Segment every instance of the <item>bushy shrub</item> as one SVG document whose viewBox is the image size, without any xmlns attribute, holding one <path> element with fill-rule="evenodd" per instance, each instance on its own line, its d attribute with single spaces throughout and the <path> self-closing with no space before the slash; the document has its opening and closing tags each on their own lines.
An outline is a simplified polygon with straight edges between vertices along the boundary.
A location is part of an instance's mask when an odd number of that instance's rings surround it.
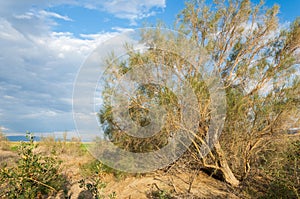
<svg viewBox="0 0 300 199">
<path fill-rule="evenodd" d="M 59 167 L 61 163 L 57 158 L 54 151 L 48 156 L 43 156 L 33 150 L 38 146 L 34 141 L 34 136 L 30 133 L 26 133 L 26 137 L 28 138 L 28 142 L 21 142 L 18 148 L 19 159 L 16 166 L 10 168 L 6 166 L 0 169 L 0 198 L 36 198 L 37 196 L 48 195 L 53 195 L 63 188 L 66 182 L 65 178 L 59 173 Z"/>
</svg>

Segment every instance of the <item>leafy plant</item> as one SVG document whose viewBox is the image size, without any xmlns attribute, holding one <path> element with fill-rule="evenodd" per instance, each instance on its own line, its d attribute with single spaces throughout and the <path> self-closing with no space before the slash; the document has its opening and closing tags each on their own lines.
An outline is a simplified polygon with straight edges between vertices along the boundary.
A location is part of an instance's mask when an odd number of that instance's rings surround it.
<svg viewBox="0 0 300 199">
<path fill-rule="evenodd" d="M 172 199 L 174 198 L 170 192 L 170 191 L 164 189 L 160 189 L 157 185 L 158 184 L 154 183 L 151 188 L 147 193 L 147 198 L 154 199 Z"/>
<path fill-rule="evenodd" d="M 159 191 L 155 191 L 151 192 L 151 198 L 156 199 L 171 199 L 173 198 L 168 191 L 164 190 L 157 190 Z"/>
<path fill-rule="evenodd" d="M 104 191 L 105 187 L 106 189 L 107 183 L 103 181 L 103 176 L 104 172 L 102 169 L 102 164 L 96 164 L 95 167 L 96 170 L 94 175 L 92 176 L 90 180 L 82 179 L 78 182 L 80 184 L 80 188 L 84 188 L 83 189 L 88 191 L 92 194 L 93 198 L 98 199 L 106 198 L 106 194 L 105 196 Z M 109 194 L 108 193 L 107 197 L 111 199 L 116 198 L 116 194 L 117 193 L 113 192 Z"/>
<path fill-rule="evenodd" d="M 63 189 L 63 187 L 66 182 L 65 178 L 59 173 L 59 167 L 61 163 L 57 158 L 54 150 L 50 156 L 44 156 L 36 152 L 37 145 L 34 141 L 34 137 L 32 133 L 27 132 L 26 137 L 28 138 L 28 142 L 21 142 L 18 147 L 18 151 L 19 159 L 16 166 L 9 168 L 4 165 L 4 167 L 0 169 L 0 198 L 34 198 L 38 196 L 45 195 L 52 195 Z"/>
</svg>

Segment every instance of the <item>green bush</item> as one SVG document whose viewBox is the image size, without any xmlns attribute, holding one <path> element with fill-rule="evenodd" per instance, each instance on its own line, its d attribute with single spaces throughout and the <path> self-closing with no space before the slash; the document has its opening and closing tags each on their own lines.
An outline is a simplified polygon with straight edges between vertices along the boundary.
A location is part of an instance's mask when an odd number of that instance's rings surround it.
<svg viewBox="0 0 300 199">
<path fill-rule="evenodd" d="M 29 142 L 21 142 L 18 148 L 19 159 L 16 166 L 10 168 L 4 165 L 4 167 L 0 169 L 0 198 L 34 198 L 38 196 L 45 195 L 52 195 L 56 194 L 60 190 L 62 190 L 66 182 L 65 178 L 59 173 L 59 167 L 62 162 L 57 159 L 54 150 L 50 156 L 43 156 L 39 153 L 35 152 L 37 145 L 34 141 L 34 136 L 30 133 L 26 133 L 26 137 L 28 138 Z"/>
</svg>

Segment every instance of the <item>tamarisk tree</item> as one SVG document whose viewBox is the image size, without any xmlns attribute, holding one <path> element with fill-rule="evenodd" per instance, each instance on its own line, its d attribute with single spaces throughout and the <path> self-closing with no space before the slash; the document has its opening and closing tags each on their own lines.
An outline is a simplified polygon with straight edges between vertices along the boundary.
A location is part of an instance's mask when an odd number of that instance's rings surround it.
<svg viewBox="0 0 300 199">
<path fill-rule="evenodd" d="M 257 154 L 267 148 L 267 144 L 277 137 L 283 135 L 290 126 L 281 124 L 293 124 L 285 116 L 289 113 L 293 113 L 293 118 L 299 119 L 299 99 L 300 93 L 299 84 L 300 19 L 296 19 L 288 28 L 279 24 L 277 15 L 279 11 L 279 6 L 275 5 L 271 8 L 265 8 L 263 2 L 255 6 L 250 0 L 215 0 L 209 4 L 202 0 L 192 0 L 185 3 L 185 7 L 178 15 L 174 29 L 184 34 L 165 34 L 161 29 L 162 24 L 157 25 L 157 29 L 145 30 L 141 32 L 141 40 L 146 42 L 148 50 L 140 52 L 134 51 L 128 44 L 128 60 L 118 61 L 115 57 L 111 57 L 107 63 L 110 68 L 115 68 L 106 81 L 106 88 L 103 94 L 104 103 L 99 113 L 100 121 L 108 138 L 115 144 L 127 150 L 135 152 L 146 152 L 156 150 L 168 144 L 170 136 L 180 128 L 179 122 L 182 115 L 178 96 L 165 86 L 159 86 L 155 84 L 148 84 L 137 86 L 136 95 L 129 98 L 130 104 L 129 112 L 131 119 L 137 122 L 142 126 L 147 126 L 151 121 L 146 117 L 149 112 L 147 107 L 150 103 L 165 107 L 167 116 L 164 121 L 164 125 L 155 136 L 141 139 L 127 135 L 116 122 L 117 118 L 112 116 L 111 96 L 114 82 L 129 71 L 150 63 L 160 74 L 164 75 L 160 66 L 165 65 L 178 72 L 178 76 L 171 79 L 181 85 L 181 78 L 189 83 L 195 96 L 197 113 L 201 117 L 196 121 L 191 121 L 198 127 L 196 131 L 192 132 L 194 138 L 191 146 L 187 146 L 191 158 L 199 162 L 199 167 L 220 174 L 224 180 L 233 186 L 237 186 L 241 180 L 247 178 L 254 163 L 258 161 Z M 200 150 L 202 145 L 211 141 L 207 137 L 213 110 L 210 106 L 213 100 L 206 81 L 201 78 L 201 71 L 196 67 L 202 67 L 208 59 L 214 62 L 214 70 L 219 74 L 226 97 L 226 107 L 225 124 L 218 141 L 215 140 L 212 150 L 204 157 Z M 194 44 L 201 50 L 198 54 L 190 50 L 189 44 Z M 206 57 L 205 61 L 201 57 Z"/>
</svg>

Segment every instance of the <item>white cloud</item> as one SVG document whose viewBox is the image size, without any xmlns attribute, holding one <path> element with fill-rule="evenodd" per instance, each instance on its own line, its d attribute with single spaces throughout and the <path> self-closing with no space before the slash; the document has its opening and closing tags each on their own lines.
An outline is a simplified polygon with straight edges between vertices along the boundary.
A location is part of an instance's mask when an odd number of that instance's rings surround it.
<svg viewBox="0 0 300 199">
<path fill-rule="evenodd" d="M 102 42 L 112 37 L 113 36 L 117 35 L 119 33 L 115 32 L 114 33 L 112 32 L 107 32 L 107 33 L 91 34 L 80 34 L 80 36 L 82 39 L 86 39 L 95 41 Z M 126 30 L 117 30 L 118 32 L 122 32 Z"/>
<path fill-rule="evenodd" d="M 41 110 L 40 112 L 36 112 L 22 115 L 21 118 L 29 119 L 32 118 L 45 117 L 49 118 L 50 117 L 54 117 L 58 115 L 59 113 L 60 112 L 56 112 L 51 110 Z"/>
<path fill-rule="evenodd" d="M 56 32 L 52 31 L 53 27 L 58 24 L 59 20 L 72 21 L 71 17 L 48 10 L 52 7 L 60 5 L 68 5 L 83 6 L 100 11 L 104 11 L 122 19 L 129 19 L 133 25 L 137 20 L 152 15 L 165 8 L 166 0 L 141 1 L 143 0 L 120 0 L 111 1 L 105 0 L 97 3 L 91 0 L 59 0 L 47 1 L 27 0 L 25 1 L 14 0 L 0 1 L 0 85 L 0 126 L 4 126 L 5 130 L 9 132 L 24 132 L 27 130 L 38 132 L 44 132 L 70 130 L 74 129 L 74 125 L 71 108 L 73 84 L 78 70 L 88 55 L 102 42 L 121 32 L 128 30 L 116 27 L 112 32 L 102 32 L 94 34 L 80 34 L 79 38 L 74 36 L 72 32 Z"/>
<path fill-rule="evenodd" d="M 112 30 L 115 30 L 119 32 L 132 31 L 135 29 L 128 28 L 116 27 L 112 27 Z"/>
<path fill-rule="evenodd" d="M 30 12 L 26 12 L 27 13 L 19 15 L 15 15 L 13 16 L 17 19 L 32 19 L 34 17 L 34 13 Z"/>
<path fill-rule="evenodd" d="M 106 0 L 101 2 L 101 5 L 105 11 L 115 15 L 116 17 L 131 20 L 132 23 L 135 23 L 135 20 L 144 18 L 155 15 L 156 11 L 152 9 L 158 9 L 163 10 L 166 6 L 166 1 L 164 0 L 153 0 L 149 1 L 143 0 L 116 0 L 110 1 Z"/>
<path fill-rule="evenodd" d="M 67 16 L 63 16 L 59 14 L 52 12 L 48 12 L 44 10 L 40 10 L 42 11 L 39 11 L 39 14 L 44 17 L 51 17 L 64 20 L 67 21 L 72 21 L 72 19 L 71 19 Z"/>
<path fill-rule="evenodd" d="M 19 32 L 6 20 L 2 18 L 0 18 L 0 30 L 1 28 L 0 35 L 0 39 L 5 41 L 19 41 L 24 39 L 24 36 Z"/>
<path fill-rule="evenodd" d="M 72 33 L 54 32 L 46 32 L 42 34 L 33 32 L 28 33 L 19 31 L 16 27 L 7 20 L 1 19 L 0 24 L 3 28 L 0 35 L 0 58 L 1 62 L 0 67 L 0 99 L 1 115 L 0 124 L 10 129 L 9 131 L 24 132 L 27 130 L 38 131 L 52 131 L 69 130 L 74 128 L 71 106 L 72 99 L 73 83 L 78 70 L 85 59 L 97 46 L 101 42 L 118 33 L 102 33 L 90 35 L 84 35 L 85 38 L 75 38 Z"/>
<path fill-rule="evenodd" d="M 9 130 L 9 129 L 3 126 L 0 126 L 0 132 L 10 131 Z"/>
<path fill-rule="evenodd" d="M 0 2 L 0 15 L 10 15 L 13 13 L 17 19 L 30 19 L 34 17 L 34 12 L 27 12 L 33 8 L 41 10 L 40 14 L 48 17 L 52 17 L 65 20 L 71 20 L 69 17 L 60 15 L 56 13 L 50 12 L 45 11 L 44 8 L 57 6 L 62 5 L 70 5 L 81 6 L 89 9 L 93 9 L 106 12 L 114 15 L 115 17 L 123 19 L 129 19 L 133 25 L 136 21 L 136 20 L 145 18 L 154 15 L 158 12 L 163 11 L 166 6 L 166 0 L 149 0 L 151 1 L 143 0 L 103 0 L 99 1 L 89 0 L 60 0 L 46 1 L 28 0 L 24 1 L 14 0 Z"/>
</svg>

